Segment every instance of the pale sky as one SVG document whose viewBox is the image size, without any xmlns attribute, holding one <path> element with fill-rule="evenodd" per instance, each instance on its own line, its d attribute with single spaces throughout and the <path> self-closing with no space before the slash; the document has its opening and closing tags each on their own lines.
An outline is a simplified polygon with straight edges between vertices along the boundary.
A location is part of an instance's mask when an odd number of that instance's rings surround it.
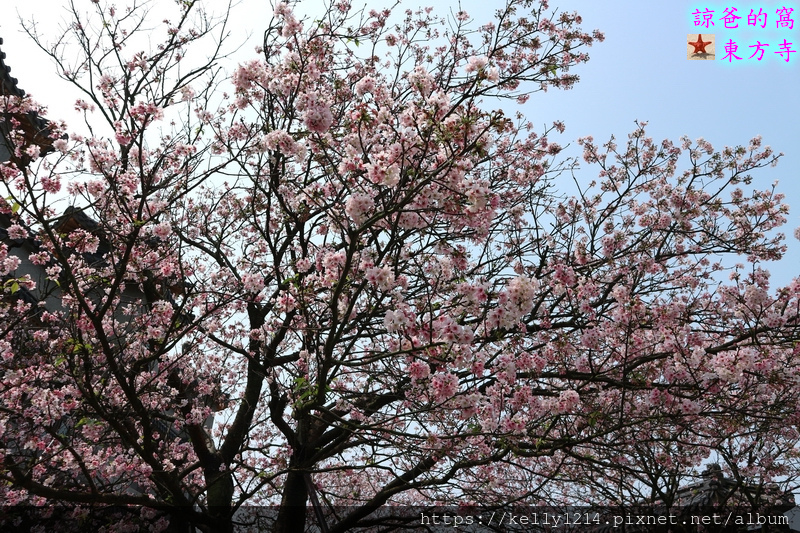
<svg viewBox="0 0 800 533">
<path fill-rule="evenodd" d="M 776 179 L 792 210 L 784 230 L 790 250 L 780 263 L 770 265 L 775 287 L 800 274 L 800 242 L 791 236 L 800 223 L 800 116 L 797 99 L 800 91 L 800 14 L 797 2 L 716 4 L 685 1 L 625 0 L 550 0 L 551 8 L 581 13 L 585 30 L 600 29 L 607 39 L 588 50 L 592 60 L 572 71 L 582 78 L 573 90 L 534 94 L 523 110 L 536 127 L 562 119 L 567 129 L 556 141 L 565 146 L 581 136 L 591 135 L 602 143 L 612 134 L 624 141 L 637 119 L 649 121 L 648 132 L 655 139 L 669 138 L 676 142 L 683 133 L 694 139 L 704 137 L 717 148 L 746 143 L 759 133 L 765 144 L 786 155 L 778 166 L 756 174 L 755 185 L 764 190 Z M 50 108 L 50 116 L 74 122 L 74 93 L 55 76 L 55 67 L 21 31 L 15 12 L 39 20 L 43 33 L 51 33 L 64 17 L 67 0 L 4 0 L 0 28 L 6 60 L 21 87 Z M 242 61 L 249 59 L 271 11 L 267 0 L 243 0 L 233 11 L 234 38 L 243 42 L 249 31 L 255 36 L 236 56 Z M 688 61 L 686 57 L 687 34 L 715 33 L 716 61 Z M 491 3 L 484 0 L 462 0 L 461 5 L 480 24 L 491 18 Z M 713 10 L 713 28 L 695 27 L 692 12 Z M 726 29 L 721 18 L 726 7 L 737 7 L 739 29 Z M 766 28 L 747 26 L 747 14 L 762 9 L 768 16 Z M 789 17 L 796 20 L 793 28 L 777 27 L 777 9 L 795 9 Z M 732 40 L 739 46 L 736 54 L 744 59 L 730 63 L 723 59 L 725 44 Z M 458 7 L 456 0 L 430 1 L 441 14 Z M 775 52 L 785 40 L 794 46 L 788 63 Z M 757 41 L 768 45 L 762 61 L 749 58 Z M 422 5 L 419 0 L 405 0 L 400 8 L 415 8 Z M 369 0 L 369 7 L 384 7 L 394 3 Z M 89 8 L 91 0 L 74 0 L 77 5 Z M 585 183 L 594 178 L 593 171 L 580 176 Z"/>
</svg>

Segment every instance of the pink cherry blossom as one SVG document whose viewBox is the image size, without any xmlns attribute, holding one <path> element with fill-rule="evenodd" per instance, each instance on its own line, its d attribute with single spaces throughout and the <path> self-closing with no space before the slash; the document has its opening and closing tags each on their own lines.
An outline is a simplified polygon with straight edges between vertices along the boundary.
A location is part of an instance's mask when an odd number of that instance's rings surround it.
<svg viewBox="0 0 800 533">
<path fill-rule="evenodd" d="M 24 228 L 18 224 L 13 224 L 6 229 L 7 232 L 10 239 L 25 239 L 28 235 L 28 231 Z"/>
<path fill-rule="evenodd" d="M 436 373 L 431 380 L 431 385 L 436 401 L 441 402 L 455 395 L 458 388 L 458 380 L 455 375 L 448 373 Z"/>
<path fill-rule="evenodd" d="M 168 238 L 172 231 L 170 223 L 160 223 L 153 227 L 153 234 L 159 238 L 163 240 Z"/>
<path fill-rule="evenodd" d="M 256 293 L 261 291 L 265 287 L 263 276 L 255 274 L 246 273 L 242 275 L 242 282 L 244 290 L 248 292 Z"/>
<path fill-rule="evenodd" d="M 488 61 L 485 56 L 471 56 L 468 60 L 465 71 L 469 73 L 479 71 L 483 69 L 487 65 Z"/>
<path fill-rule="evenodd" d="M 333 121 L 333 116 L 328 106 L 318 101 L 315 101 L 307 106 L 304 112 L 304 121 L 309 130 L 316 133 L 325 133 L 330 127 Z"/>
<path fill-rule="evenodd" d="M 386 267 L 375 267 L 369 268 L 366 272 L 366 278 L 369 283 L 383 291 L 389 291 L 395 287 L 395 277 L 390 268 L 385 266 Z"/>
<path fill-rule="evenodd" d="M 234 66 L 224 23 L 192 2 L 164 3 L 161 20 L 151 20 L 144 7 L 99 5 L 75 14 L 55 47 L 39 42 L 85 99 L 77 103 L 88 134 L 72 134 L 28 96 L 6 95 L 0 102 L 8 161 L 1 162 L 0 325 L 0 496 L 7 507 L 63 509 L 88 530 L 196 529 L 230 531 L 245 523 L 271 531 L 390 529 L 406 518 L 391 515 L 422 506 L 621 506 L 675 502 L 708 462 L 719 462 L 726 476 L 771 498 L 797 491 L 800 409 L 798 327 L 800 278 L 780 287 L 767 268 L 787 250 L 780 230 L 790 215 L 777 185 L 759 181 L 780 158 L 757 137 L 741 146 L 715 148 L 705 139 L 653 140 L 639 121 L 630 133 L 604 141 L 582 136 L 583 167 L 571 166 L 552 136 L 565 130 L 561 120 L 545 126 L 512 108 L 546 89 L 570 89 L 600 32 L 582 29 L 580 15 L 536 1 L 508 0 L 494 21 L 475 21 L 461 10 L 368 8 L 340 0 L 302 10 L 280 1 L 261 30 L 256 55 Z M 574 168 L 576 190 L 560 190 L 559 171 Z"/>
<path fill-rule="evenodd" d="M 363 224 L 369 216 L 369 213 L 375 206 L 373 198 L 369 195 L 364 193 L 356 193 L 347 200 L 345 207 L 345 211 L 350 218 L 357 224 Z"/>
</svg>

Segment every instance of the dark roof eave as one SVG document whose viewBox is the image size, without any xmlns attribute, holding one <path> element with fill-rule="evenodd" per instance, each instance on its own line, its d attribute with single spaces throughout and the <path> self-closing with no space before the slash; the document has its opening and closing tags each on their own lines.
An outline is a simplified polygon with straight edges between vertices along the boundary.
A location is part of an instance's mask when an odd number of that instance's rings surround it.
<svg viewBox="0 0 800 533">
<path fill-rule="evenodd" d="M 11 68 L 5 64 L 5 60 L 6 54 L 0 49 L 0 86 L 2 89 L 2 94 L 5 95 L 17 96 L 21 97 L 25 95 L 25 91 L 19 88 L 17 84 L 18 80 L 10 75 Z M 3 43 L 3 39 L 0 37 L 0 47 Z"/>
</svg>

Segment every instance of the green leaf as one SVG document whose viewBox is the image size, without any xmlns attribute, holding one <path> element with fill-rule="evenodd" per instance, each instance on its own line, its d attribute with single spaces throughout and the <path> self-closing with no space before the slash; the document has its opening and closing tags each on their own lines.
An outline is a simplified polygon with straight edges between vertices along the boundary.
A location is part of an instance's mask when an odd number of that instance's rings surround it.
<svg viewBox="0 0 800 533">
<path fill-rule="evenodd" d="M 5 197 L 5 200 L 11 203 L 11 207 L 12 213 L 16 214 L 19 210 L 21 206 L 18 202 L 15 201 L 13 195 L 12 195 Z"/>
</svg>

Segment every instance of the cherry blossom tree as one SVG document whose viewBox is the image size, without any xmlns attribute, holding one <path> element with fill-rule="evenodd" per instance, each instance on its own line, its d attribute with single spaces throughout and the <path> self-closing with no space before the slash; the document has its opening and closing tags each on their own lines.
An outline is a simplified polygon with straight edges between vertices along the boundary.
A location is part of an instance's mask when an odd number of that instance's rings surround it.
<svg viewBox="0 0 800 533">
<path fill-rule="evenodd" d="M 572 68 L 588 59 L 585 49 L 604 36 L 580 29 L 580 15 L 551 9 L 545 0 L 511 0 L 482 26 L 461 10 L 441 19 L 431 10 L 356 10 L 343 0 L 305 18 L 293 4 L 277 3 L 254 59 L 225 74 L 226 18 L 214 19 L 198 0 L 178 1 L 162 24 L 148 18 L 148 5 L 72 4 L 73 19 L 53 44 L 30 31 L 66 79 L 83 92 L 84 136 L 49 122 L 50 153 L 24 133 L 24 117 L 45 112 L 30 98 L 4 94 L 1 106 L 12 158 L 1 165 L 7 238 L 0 248 L 1 299 L 0 494 L 9 505 L 69 505 L 71 521 L 118 520 L 162 530 L 232 531 L 248 525 L 272 531 L 341 530 L 398 523 L 390 509 L 413 505 L 603 504 L 659 497 L 713 454 L 746 483 L 791 479 L 797 453 L 800 281 L 773 290 L 764 263 L 781 258 L 786 207 L 774 187 L 755 186 L 752 174 L 779 160 L 761 141 L 717 151 L 703 139 L 654 142 L 641 124 L 621 143 L 581 139 L 584 163 L 563 159 L 559 145 L 547 139 L 564 124 L 538 129 L 511 108 L 542 89 L 569 89 L 578 79 Z M 570 196 L 555 189 L 572 172 L 578 192 Z M 20 270 L 24 259 L 41 270 L 40 279 Z M 69 228 L 64 212 L 85 222 Z"/>
</svg>

